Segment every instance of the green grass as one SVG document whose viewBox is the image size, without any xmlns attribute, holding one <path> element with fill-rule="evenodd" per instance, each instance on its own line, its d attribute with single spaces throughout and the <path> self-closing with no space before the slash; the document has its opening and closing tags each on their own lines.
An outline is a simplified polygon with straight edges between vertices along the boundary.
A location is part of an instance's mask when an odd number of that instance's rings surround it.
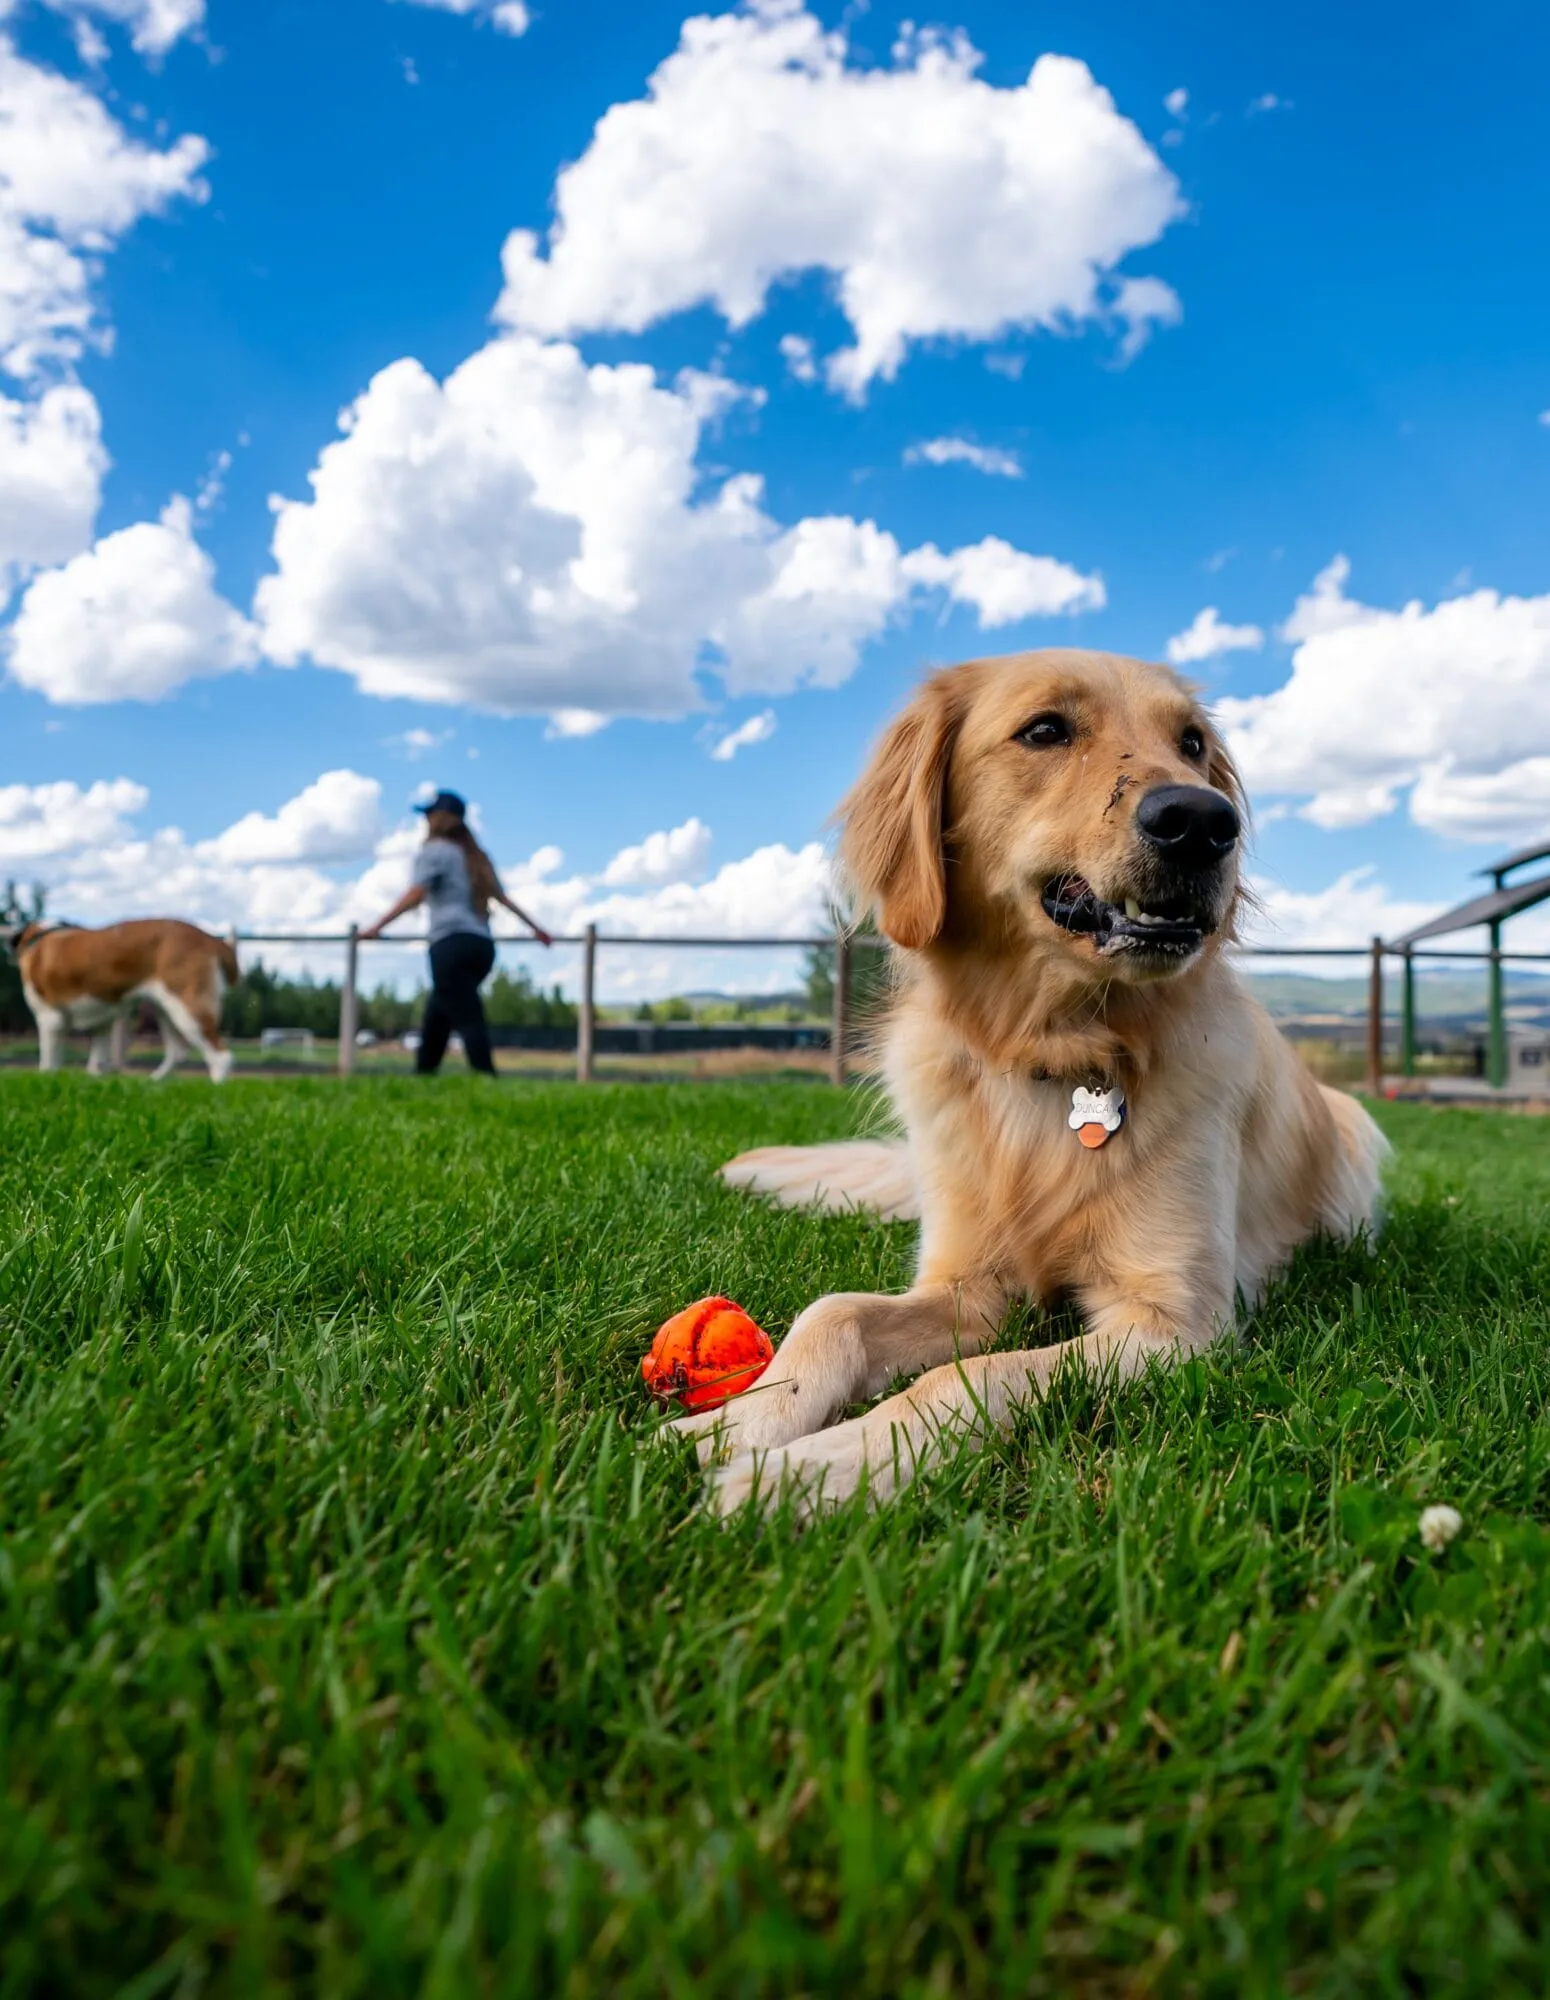
<svg viewBox="0 0 1550 2000">
<path fill-rule="evenodd" d="M 88 1996 L 217 1993 L 415 1994 L 1544 1993 L 1550 1985 L 1550 1362 L 1550 1122 L 1393 1106 L 1392 1224 L 1379 1254 L 1306 1253 L 1241 1348 L 1116 1395 L 1073 1381 L 982 1458 L 964 1458 L 878 1516 L 855 1504 L 813 1527 L 702 1518 L 683 1453 L 653 1447 L 637 1361 L 659 1319 L 704 1291 L 729 1290 L 774 1330 L 821 1290 L 901 1285 L 910 1265 L 908 1230 L 771 1212 L 721 1192 L 708 1170 L 739 1145 L 843 1133 L 858 1107 L 815 1084 L 626 1089 L 398 1082 L 165 1086 L 14 1075 L 0 1086 L 0 1991 Z M 1459 1506 L 1467 1528 L 1445 1556 L 1425 1555 L 1414 1526 L 1428 1500 Z"/>
</svg>

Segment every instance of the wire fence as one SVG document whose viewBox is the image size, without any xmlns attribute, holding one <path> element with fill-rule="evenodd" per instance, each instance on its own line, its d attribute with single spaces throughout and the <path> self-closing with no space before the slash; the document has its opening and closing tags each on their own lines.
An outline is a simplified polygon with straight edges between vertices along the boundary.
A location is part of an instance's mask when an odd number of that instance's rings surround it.
<svg viewBox="0 0 1550 2000">
<path fill-rule="evenodd" d="M 1395 948 L 1376 937 L 1367 945 L 1245 943 L 1233 949 L 1240 961 L 1345 961 L 1365 965 L 1369 982 L 1364 1065 L 1367 1089 L 1379 1094 L 1385 1081 L 1385 970 L 1388 960 L 1399 960 L 1401 985 L 1396 1055 L 1401 1076 L 1415 1076 L 1417 1065 L 1416 967 L 1428 961 L 1484 965 L 1488 981 L 1486 1082 L 1499 1089 L 1505 1084 L 1507 1067 L 1503 974 L 1509 964 L 1550 964 L 1550 952 L 1451 949 Z M 855 952 L 887 948 L 886 939 L 841 931 L 801 937 L 601 934 L 593 924 L 578 933 L 554 936 L 553 943 L 581 948 L 576 1038 L 576 1078 L 584 1084 L 594 1079 L 597 1035 L 597 978 L 600 953 L 641 949 L 822 950 L 833 953 L 833 1006 L 828 1028 L 830 1080 L 844 1086 L 852 1055 L 852 969 Z M 354 925 L 341 933 L 308 933 L 231 930 L 232 943 L 343 948 L 337 1061 L 340 1074 L 349 1076 L 355 1067 L 359 1013 L 359 932 Z M 404 935 L 373 940 L 373 945 L 424 947 L 421 936 Z M 522 938 L 500 937 L 497 945 L 523 943 Z"/>
</svg>

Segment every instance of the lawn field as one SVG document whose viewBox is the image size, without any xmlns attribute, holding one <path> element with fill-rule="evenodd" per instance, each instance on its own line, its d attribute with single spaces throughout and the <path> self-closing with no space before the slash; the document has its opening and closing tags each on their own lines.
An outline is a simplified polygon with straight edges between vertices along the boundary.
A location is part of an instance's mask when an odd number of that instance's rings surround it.
<svg viewBox="0 0 1550 2000">
<path fill-rule="evenodd" d="M 739 1146 L 854 1130 L 865 1101 L 804 1082 L 655 1087 L 391 1080 L 168 1084 L 9 1074 L 0 1089 L 0 1993 L 425 1995 L 1542 1994 L 1550 1989 L 1550 1228 L 1550 1121 L 1391 1105 L 1391 1225 L 1380 1249 L 1306 1253 L 1238 1348 L 1118 1393 L 1072 1379 L 983 1457 L 964 1457 L 878 1515 L 855 1503 L 813 1526 L 702 1517 L 686 1454 L 655 1443 L 637 1362 L 658 1321 L 703 1292 L 727 1290 L 777 1333 L 818 1292 L 903 1284 L 910 1230 L 769 1211 L 720 1191 L 709 1170 Z M 1440 1500 L 1463 1512 L 1464 1533 L 1438 1556 L 1417 1539 L 1418 1510 Z"/>
</svg>

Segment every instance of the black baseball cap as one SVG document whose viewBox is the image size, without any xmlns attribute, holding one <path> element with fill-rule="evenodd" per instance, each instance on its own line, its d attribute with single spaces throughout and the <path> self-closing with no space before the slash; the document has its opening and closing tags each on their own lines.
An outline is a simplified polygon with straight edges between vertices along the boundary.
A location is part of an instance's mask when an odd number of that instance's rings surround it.
<svg viewBox="0 0 1550 2000">
<path fill-rule="evenodd" d="M 440 811 L 450 812 L 461 818 L 466 817 L 466 804 L 462 797 L 451 791 L 444 790 L 439 792 L 431 799 L 415 807 L 415 811 L 425 814 Z"/>
</svg>

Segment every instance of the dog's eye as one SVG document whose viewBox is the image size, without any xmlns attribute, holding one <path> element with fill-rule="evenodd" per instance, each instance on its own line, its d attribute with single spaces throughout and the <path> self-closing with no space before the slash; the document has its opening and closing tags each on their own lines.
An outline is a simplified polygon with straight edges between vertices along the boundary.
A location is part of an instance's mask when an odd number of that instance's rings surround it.
<svg viewBox="0 0 1550 2000">
<path fill-rule="evenodd" d="M 1043 749 L 1069 745 L 1072 739 L 1070 726 L 1062 715 L 1052 712 L 1036 715 L 1018 734 L 1016 740 L 1030 748 Z"/>
<path fill-rule="evenodd" d="M 1188 726 L 1181 735 L 1180 746 L 1183 755 L 1193 760 L 1198 760 L 1205 755 L 1205 743 L 1203 732 L 1195 726 Z"/>
</svg>

